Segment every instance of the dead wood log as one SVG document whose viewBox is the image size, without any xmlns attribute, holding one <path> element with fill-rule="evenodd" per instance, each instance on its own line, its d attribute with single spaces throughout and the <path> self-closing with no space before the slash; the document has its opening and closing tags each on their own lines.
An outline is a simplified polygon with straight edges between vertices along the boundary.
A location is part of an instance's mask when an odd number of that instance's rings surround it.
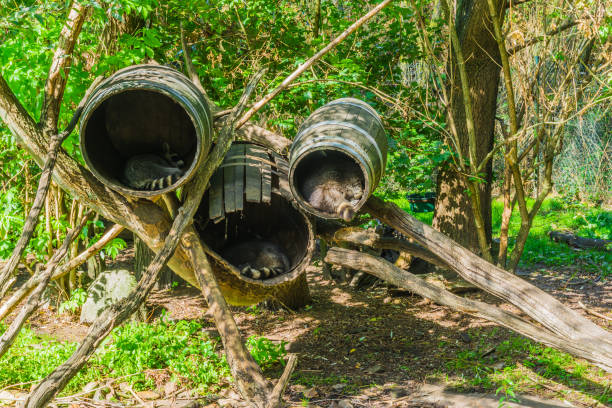
<svg viewBox="0 0 612 408">
<path fill-rule="evenodd" d="M 609 245 L 612 244 L 612 240 L 598 239 L 588 238 L 579 236 L 570 231 L 551 231 L 547 234 L 551 240 L 555 242 L 561 242 L 566 244 L 572 247 L 583 249 L 593 249 L 606 250 Z"/>
<path fill-rule="evenodd" d="M 39 305 L 45 289 L 49 283 L 53 274 L 61 260 L 66 256 L 70 245 L 77 237 L 80 232 L 91 215 L 89 212 L 82 220 L 80 224 L 68 232 L 61 247 L 56 251 L 47 263 L 46 268 L 39 276 L 39 282 L 27 301 L 9 327 L 0 338 L 0 359 L 10 347 L 19 333 L 23 325 Z"/>
<path fill-rule="evenodd" d="M 85 262 L 91 257 L 95 255 L 113 239 L 118 236 L 124 227 L 116 224 L 112 227 L 97 241 L 78 255 L 67 262 L 59 266 L 51 278 L 52 280 L 59 279 Z M 33 276 L 24 284 L 12 294 L 10 298 L 0 305 L 0 321 L 2 321 L 25 297 L 29 295 L 34 288 L 41 282 L 41 275 Z"/>
<path fill-rule="evenodd" d="M 343 228 L 335 232 L 333 236 L 334 241 L 339 242 L 347 242 L 355 245 L 364 246 L 369 246 L 378 249 L 392 249 L 401 252 L 405 252 L 422 259 L 441 268 L 448 269 L 448 265 L 437 256 L 420 245 L 412 243 L 407 240 L 391 237 L 385 237 L 371 229 L 366 230 L 356 227 Z"/>
<path fill-rule="evenodd" d="M 385 202 L 379 198 L 371 197 L 367 204 L 367 211 L 395 229 L 412 238 L 442 259 L 453 270 L 469 282 L 511 303 L 552 332 L 564 338 L 569 344 L 590 350 L 593 355 L 612 356 L 612 335 L 608 332 L 566 306 L 545 292 L 514 275 L 485 261 L 439 232 L 406 213 L 394 204 Z M 607 363 L 606 370 L 612 370 L 612 365 Z"/>
<path fill-rule="evenodd" d="M 395 266 L 383 259 L 361 252 L 338 248 L 331 248 L 324 260 L 331 263 L 367 272 L 395 285 L 432 300 L 437 303 L 477 317 L 487 319 L 547 345 L 586 359 L 609 371 L 612 371 L 612 355 L 591 348 L 579 342 L 570 341 L 545 328 L 537 326 L 509 312 L 505 311 L 494 305 L 457 296 L 446 290 L 423 280 L 416 276 Z"/>
</svg>

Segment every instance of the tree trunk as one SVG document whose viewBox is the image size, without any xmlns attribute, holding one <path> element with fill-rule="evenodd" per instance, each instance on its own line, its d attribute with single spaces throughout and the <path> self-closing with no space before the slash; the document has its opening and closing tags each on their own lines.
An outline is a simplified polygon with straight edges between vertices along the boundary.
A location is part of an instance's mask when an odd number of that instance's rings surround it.
<svg viewBox="0 0 612 408">
<path fill-rule="evenodd" d="M 139 280 L 155 256 L 155 253 L 149 249 L 143 241 L 134 233 L 134 273 L 137 280 Z M 156 283 L 154 289 L 159 290 L 168 290 L 172 288 L 172 283 L 177 281 L 180 279 L 168 266 L 164 266 L 160 272 Z"/>
<path fill-rule="evenodd" d="M 479 163 L 493 149 L 495 115 L 501 64 L 498 47 L 495 40 L 486 2 L 482 1 L 467 0 L 458 2 L 456 20 L 456 26 L 464 57 L 473 111 L 475 132 L 477 140 L 476 158 Z M 476 227 L 468 193 L 468 188 L 463 176 L 447 166 L 440 171 L 437 181 L 437 197 L 433 223 L 433 227 L 475 253 L 480 253 Z M 453 116 L 461 146 L 461 155 L 468 158 L 468 135 L 464 103 L 456 60 L 449 48 L 449 70 L 450 110 L 449 114 Z M 491 237 L 491 192 L 492 168 L 490 160 L 482 175 L 484 182 L 480 185 L 481 197 L 481 211 L 487 238 L 490 245 Z M 497 0 L 496 5 L 499 10 L 503 3 Z"/>
</svg>

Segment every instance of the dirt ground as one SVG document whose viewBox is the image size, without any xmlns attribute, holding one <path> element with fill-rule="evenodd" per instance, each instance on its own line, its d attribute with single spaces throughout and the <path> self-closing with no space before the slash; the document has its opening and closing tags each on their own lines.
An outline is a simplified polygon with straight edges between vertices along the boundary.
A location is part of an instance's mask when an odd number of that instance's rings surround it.
<svg viewBox="0 0 612 408">
<path fill-rule="evenodd" d="M 479 393 L 479 388 L 463 389 L 457 394 L 456 379 L 447 376 L 447 364 L 461 351 L 475 349 L 478 345 L 478 333 L 488 332 L 487 341 L 494 346 L 516 334 L 504 329 L 492 330 L 494 324 L 452 310 L 406 292 L 399 292 L 382 284 L 370 289 L 359 291 L 323 277 L 319 267 L 311 266 L 307 272 L 313 303 L 301 311 L 271 311 L 260 308 L 233 308 L 235 318 L 243 336 L 262 335 L 276 342 L 285 341 L 289 352 L 298 354 L 299 361 L 286 395 L 292 406 L 351 407 L 500 407 L 500 396 Z M 609 327 L 610 321 L 586 312 L 580 303 L 591 311 L 609 316 L 612 308 L 612 282 L 599 279 L 594 275 L 584 275 L 579 265 L 554 270 L 544 267 L 536 267 L 518 272 L 526 279 L 552 294 L 602 327 Z M 183 287 L 170 291 L 152 293 L 147 303 L 151 310 L 165 308 L 172 319 L 198 319 L 204 322 L 212 336 L 218 336 L 211 318 L 206 314 L 207 306 L 197 290 Z M 518 404 L 507 403 L 503 406 L 555 407 L 604 406 L 565 385 L 552 382 L 531 395 L 522 395 Z M 87 327 L 42 310 L 30 322 L 34 330 L 63 340 L 78 341 L 86 335 Z M 480 290 L 465 295 L 472 298 L 495 303 L 509 310 L 517 310 Z M 132 255 L 128 252 L 121 255 L 114 266 L 128 267 Z M 228 390 L 223 398 L 210 407 L 231 403 L 232 390 Z M 279 378 L 279 369 L 264 373 L 271 378 Z"/>
</svg>

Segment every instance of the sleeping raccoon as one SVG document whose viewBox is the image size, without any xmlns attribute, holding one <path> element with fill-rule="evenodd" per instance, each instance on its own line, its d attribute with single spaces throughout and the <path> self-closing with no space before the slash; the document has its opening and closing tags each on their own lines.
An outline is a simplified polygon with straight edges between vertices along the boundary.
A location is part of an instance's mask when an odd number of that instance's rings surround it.
<svg viewBox="0 0 612 408">
<path fill-rule="evenodd" d="M 350 221 L 355 216 L 355 210 L 351 201 L 355 202 L 361 199 L 363 193 L 362 176 L 355 164 L 345 160 L 346 161 L 336 161 L 324 164 L 318 169 L 316 173 L 310 174 L 303 184 L 302 189 L 302 194 L 307 201 L 315 208 L 327 213 L 338 216 L 346 221 Z"/>
<path fill-rule="evenodd" d="M 269 241 L 255 240 L 251 240 L 229 246 L 220 253 L 228 262 L 240 269 L 242 275 L 254 279 L 266 279 L 274 277 L 289 271 L 290 265 L 289 259 L 278 245 Z"/>
<path fill-rule="evenodd" d="M 124 183 L 132 188 L 142 190 L 157 190 L 162 189 L 171 185 L 179 179 L 184 173 L 183 167 L 184 163 L 175 153 L 170 152 L 169 145 L 165 142 L 163 156 L 148 154 L 137 155 L 128 159 L 125 165 L 123 175 Z"/>
</svg>

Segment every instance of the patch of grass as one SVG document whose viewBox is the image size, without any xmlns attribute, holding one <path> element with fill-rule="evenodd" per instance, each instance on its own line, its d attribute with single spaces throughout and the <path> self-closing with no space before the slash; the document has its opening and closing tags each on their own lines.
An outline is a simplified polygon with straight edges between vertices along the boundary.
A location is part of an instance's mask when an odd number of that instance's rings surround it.
<svg viewBox="0 0 612 408">
<path fill-rule="evenodd" d="M 204 393 L 215 391 L 220 383 L 228 382 L 230 378 L 229 368 L 217 341 L 211 340 L 203 330 L 201 324 L 194 321 L 181 321 L 170 323 L 161 321 L 154 324 L 130 323 L 115 329 L 82 370 L 72 380 L 64 390 L 64 394 L 70 394 L 78 391 L 87 383 L 107 378 L 115 378 L 126 377 L 124 381 L 131 383 L 136 390 L 154 388 L 154 382 L 143 373 L 148 369 L 167 369 L 178 383 Z M 78 348 L 76 343 L 59 342 L 52 339 L 43 339 L 26 327 L 22 330 L 15 343 L 0 360 L 0 388 L 14 384 L 36 382 L 48 375 L 53 369 L 65 361 Z M 248 341 L 248 347 L 256 361 L 264 367 L 271 367 L 280 362 L 285 355 L 284 344 L 276 345 L 266 338 L 251 336 Z M 7 328 L 0 324 L 0 334 Z M 29 385 L 25 384 L 22 389 L 29 389 Z"/>
<path fill-rule="evenodd" d="M 449 360 L 446 364 L 449 374 L 454 376 L 451 382 L 460 390 L 476 390 L 496 393 L 505 400 L 512 398 L 517 393 L 535 392 L 542 389 L 550 391 L 557 389 L 559 393 L 575 393 L 573 399 L 595 400 L 605 405 L 612 403 L 610 392 L 610 382 L 603 371 L 581 360 L 577 360 L 568 354 L 541 345 L 523 337 L 515 336 L 496 345 L 493 352 L 489 353 L 493 347 L 487 339 L 493 337 L 491 333 L 481 332 L 471 336 L 480 340 L 474 348 L 459 352 L 454 359 Z"/>
<path fill-rule="evenodd" d="M 612 253 L 594 250 L 577 251 L 565 244 L 551 241 L 547 234 L 552 230 L 569 230 L 580 236 L 603 239 L 612 239 L 612 212 L 580 203 L 571 203 L 559 198 L 548 198 L 544 202 L 538 214 L 535 218 L 527 240 L 521 261 L 521 266 L 530 266 L 536 264 L 551 266 L 570 265 L 579 265 L 584 269 L 600 274 L 604 279 L 612 274 Z M 495 200 L 492 205 L 493 221 L 493 235 L 498 237 L 501 221 L 501 213 L 503 209 L 503 203 L 499 200 Z M 509 228 L 510 237 L 516 236 L 520 228 L 520 214 L 516 208 L 512 216 Z M 529 199 L 528 203 L 529 209 L 533 204 L 533 200 Z M 514 247 L 514 240 L 510 239 L 510 247 Z"/>
<path fill-rule="evenodd" d="M 580 236 L 602 239 L 612 239 L 612 212 L 580 203 L 568 202 L 561 198 L 552 197 L 545 200 L 535 218 L 527 240 L 520 264 L 524 267 L 539 264 L 548 266 L 577 265 L 586 270 L 599 274 L 604 278 L 612 276 L 612 252 L 606 252 L 594 250 L 577 251 L 562 243 L 557 243 L 550 240 L 547 235 L 550 230 L 570 230 Z M 400 197 L 390 200 L 404 210 L 430 226 L 433 218 L 433 212 L 421 213 L 411 213 L 408 199 Z M 492 201 L 492 228 L 494 237 L 499 235 L 503 203 L 500 199 Z M 509 225 L 510 249 L 514 247 L 514 238 L 518 233 L 521 221 L 519 211 L 515 208 Z M 533 199 L 528 199 L 528 208 L 532 207 Z"/>
</svg>

